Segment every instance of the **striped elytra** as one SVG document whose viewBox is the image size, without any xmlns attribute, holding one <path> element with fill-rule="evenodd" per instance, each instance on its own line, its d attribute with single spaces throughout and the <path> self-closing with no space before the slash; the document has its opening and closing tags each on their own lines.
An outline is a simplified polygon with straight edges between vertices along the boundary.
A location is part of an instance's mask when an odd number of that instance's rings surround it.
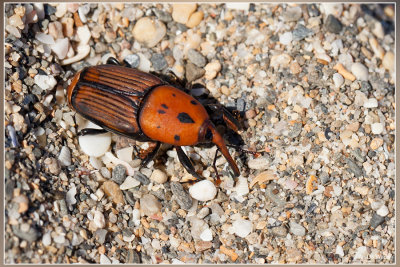
<svg viewBox="0 0 400 267">
<path fill-rule="evenodd" d="M 141 141 L 157 141 L 177 146 L 195 145 L 199 143 L 212 142 L 216 144 L 233 169 L 235 174 L 239 176 L 239 169 L 230 155 L 222 138 L 213 125 L 206 110 L 200 102 L 191 96 L 154 75 L 130 68 L 114 65 L 101 65 L 86 68 L 76 74 L 67 90 L 68 104 L 85 118 L 110 131 Z"/>
</svg>

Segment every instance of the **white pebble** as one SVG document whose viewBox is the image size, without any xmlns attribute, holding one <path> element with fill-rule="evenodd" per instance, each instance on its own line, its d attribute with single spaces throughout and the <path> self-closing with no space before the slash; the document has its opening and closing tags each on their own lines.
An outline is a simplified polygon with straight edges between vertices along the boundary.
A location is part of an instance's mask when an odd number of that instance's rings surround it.
<svg viewBox="0 0 400 267">
<path fill-rule="evenodd" d="M 84 153 L 90 156 L 97 157 L 99 157 L 105 154 L 109 148 L 111 143 L 111 134 L 109 133 L 103 133 L 105 134 L 91 135 L 79 136 L 79 143 L 81 148 Z M 91 122 L 88 122 L 85 128 L 92 128 L 101 129 L 101 127 L 100 127 L 95 124 Z"/>
<path fill-rule="evenodd" d="M 94 221 L 94 223 L 97 227 L 98 228 L 104 228 L 105 226 L 105 220 L 104 216 L 102 212 L 96 210 L 94 213 L 93 223 Z"/>
<path fill-rule="evenodd" d="M 37 40 L 44 44 L 54 45 L 55 43 L 54 39 L 51 35 L 47 34 L 45 34 L 40 32 L 36 34 L 35 37 Z"/>
<path fill-rule="evenodd" d="M 291 43 L 293 38 L 292 33 L 293 32 L 286 32 L 279 37 L 279 42 L 284 45 L 287 45 Z"/>
<path fill-rule="evenodd" d="M 234 189 L 238 195 L 243 196 L 249 193 L 249 189 L 247 179 L 240 176 Z"/>
<path fill-rule="evenodd" d="M 166 182 L 168 179 L 168 177 L 166 173 L 158 169 L 155 169 L 152 173 L 150 177 L 150 180 L 154 181 L 154 182 L 162 184 Z"/>
<path fill-rule="evenodd" d="M 52 233 L 48 232 L 44 234 L 42 238 L 42 244 L 45 246 L 49 246 L 51 243 L 51 234 Z"/>
<path fill-rule="evenodd" d="M 211 181 L 207 180 L 203 180 L 195 184 L 189 188 L 189 192 L 192 197 L 200 201 L 206 201 L 214 199 L 217 193 L 217 190 L 215 186 Z"/>
<path fill-rule="evenodd" d="M 377 99 L 373 98 L 369 98 L 369 99 L 365 101 L 363 106 L 366 108 L 374 108 L 378 107 L 378 104 Z"/>
<path fill-rule="evenodd" d="M 368 70 L 363 64 L 359 63 L 353 63 L 351 67 L 351 71 L 357 79 L 363 81 L 367 81 L 368 79 L 369 73 L 368 75 Z"/>
<path fill-rule="evenodd" d="M 54 88 L 57 83 L 56 79 L 53 76 L 49 75 L 41 75 L 37 74 L 34 78 L 35 84 L 39 86 L 42 90 L 50 90 Z"/>
<path fill-rule="evenodd" d="M 125 161 L 125 162 L 129 162 L 132 161 L 133 147 L 131 146 L 124 148 L 116 151 L 116 154 L 119 159 Z"/>
<path fill-rule="evenodd" d="M 50 45 L 52 51 L 56 54 L 59 59 L 64 59 L 66 56 L 68 52 L 69 48 L 69 40 L 68 38 L 64 38 L 62 39 L 57 39 L 53 45 Z"/>
<path fill-rule="evenodd" d="M 139 64 L 138 69 L 144 72 L 149 72 L 151 64 L 150 60 L 144 55 L 140 53 L 137 53 L 138 57 L 139 55 L 140 60 Z"/>
<path fill-rule="evenodd" d="M 384 217 L 388 215 L 389 213 L 389 211 L 386 205 L 383 205 L 376 211 L 378 215 Z"/>
<path fill-rule="evenodd" d="M 213 238 L 212 232 L 210 228 L 206 228 L 200 235 L 200 239 L 204 241 L 211 241 Z"/>
<path fill-rule="evenodd" d="M 372 124 L 371 125 L 371 130 L 373 134 L 381 134 L 383 132 L 384 128 L 383 124 L 381 123 L 374 123 Z"/>
<path fill-rule="evenodd" d="M 233 233 L 240 237 L 244 238 L 250 234 L 252 230 L 252 225 L 251 221 L 247 220 L 239 219 L 235 221 L 234 221 L 232 225 L 232 229 Z"/>
<path fill-rule="evenodd" d="M 335 253 L 342 257 L 344 256 L 344 252 L 342 246 L 338 245 L 337 244 Z"/>
<path fill-rule="evenodd" d="M 91 33 L 88 26 L 86 25 L 82 26 L 77 28 L 77 34 L 79 38 L 80 42 L 79 43 L 80 45 L 84 45 L 88 44 L 90 39 L 91 39 Z"/>
<path fill-rule="evenodd" d="M 367 259 L 369 252 L 368 253 L 368 248 L 366 246 L 362 246 L 358 248 L 355 255 L 354 256 L 354 260 L 365 259 Z"/>
<path fill-rule="evenodd" d="M 100 264 L 111 264 L 111 262 L 108 257 L 103 254 L 101 254 L 100 257 Z"/>
<path fill-rule="evenodd" d="M 65 146 L 64 145 L 61 149 L 60 153 L 58 157 L 59 162 L 60 160 L 61 165 L 66 166 L 70 166 L 71 164 L 71 154 L 69 148 Z"/>
<path fill-rule="evenodd" d="M 100 160 L 96 157 L 91 156 L 89 159 L 89 163 L 90 163 L 92 167 L 98 170 L 102 168 L 103 164 L 101 160 Z"/>
<path fill-rule="evenodd" d="M 333 74 L 333 81 L 336 88 L 340 88 L 343 83 L 344 83 L 344 79 L 342 75 L 338 73 L 334 73 L 336 74 Z"/>
<path fill-rule="evenodd" d="M 75 195 L 77 194 L 77 190 L 74 184 L 73 185 L 68 191 L 66 194 L 66 202 L 68 205 L 72 205 L 76 204 L 77 200 L 76 202 Z"/>
<path fill-rule="evenodd" d="M 63 235 L 58 235 L 56 236 L 55 236 L 53 240 L 54 240 L 55 243 L 62 244 L 65 242 L 65 236 Z"/>
<path fill-rule="evenodd" d="M 127 190 L 135 187 L 140 185 L 140 182 L 132 177 L 131 176 L 127 176 L 124 182 L 120 185 L 120 189 L 123 190 Z"/>
<path fill-rule="evenodd" d="M 252 169 L 263 170 L 267 168 L 268 166 L 268 162 L 266 158 L 264 157 L 260 157 L 258 158 L 252 159 L 248 161 L 248 167 Z"/>
<path fill-rule="evenodd" d="M 231 3 L 226 3 L 225 5 L 227 9 L 244 10 L 246 11 L 249 10 L 250 5 L 249 1 L 248 3 L 244 2 L 243 3 L 239 3 L 229 2 Z"/>
</svg>

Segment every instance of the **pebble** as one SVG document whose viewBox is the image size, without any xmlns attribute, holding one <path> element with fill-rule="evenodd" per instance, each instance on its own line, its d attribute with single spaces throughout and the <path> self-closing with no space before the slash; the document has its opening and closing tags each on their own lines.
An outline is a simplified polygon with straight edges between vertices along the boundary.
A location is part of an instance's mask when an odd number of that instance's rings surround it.
<svg viewBox="0 0 400 267">
<path fill-rule="evenodd" d="M 221 69 L 221 67 L 222 67 L 220 62 L 216 60 L 213 60 L 213 61 L 209 63 L 204 67 L 205 71 L 205 77 L 207 80 L 211 80 L 215 78 Z"/>
<path fill-rule="evenodd" d="M 167 61 L 166 60 L 162 54 L 161 54 L 155 53 L 157 54 L 153 54 L 150 60 L 152 64 L 154 70 L 156 71 L 160 71 L 168 67 Z"/>
<path fill-rule="evenodd" d="M 342 64 L 339 63 L 332 68 L 336 70 L 337 70 L 339 74 L 340 74 L 346 79 L 351 80 L 349 81 L 353 81 L 357 78 L 354 75 L 347 70 L 346 70 Z"/>
<path fill-rule="evenodd" d="M 339 245 L 337 245 L 335 250 L 335 254 L 339 255 L 341 257 L 345 256 L 344 255 L 343 247 Z"/>
<path fill-rule="evenodd" d="M 48 169 L 50 173 L 56 175 L 60 174 L 61 170 L 61 167 L 57 159 L 53 158 L 46 158 L 43 162 Z"/>
<path fill-rule="evenodd" d="M 198 79 L 202 77 L 205 73 L 205 72 L 204 68 L 197 67 L 197 66 L 190 62 L 189 61 L 186 65 L 185 70 L 185 74 L 186 78 L 189 83 Z M 193 91 L 192 94 L 193 96 Z"/>
<path fill-rule="evenodd" d="M 173 194 L 176 198 L 176 200 L 182 209 L 187 210 L 188 210 L 192 207 L 193 203 L 192 199 L 187 191 L 185 190 L 181 184 L 182 183 L 175 182 L 171 182 L 171 190 Z"/>
<path fill-rule="evenodd" d="M 379 138 L 375 138 L 371 141 L 370 146 L 370 148 L 373 150 L 375 150 L 382 146 L 383 144 L 383 139 Z"/>
<path fill-rule="evenodd" d="M 363 64 L 359 63 L 354 63 L 353 65 L 352 63 L 351 70 L 352 74 L 359 80 L 363 81 L 367 81 L 368 79 L 368 70 Z"/>
<path fill-rule="evenodd" d="M 168 177 L 166 173 L 159 169 L 155 169 L 152 173 L 150 177 L 150 181 L 151 180 L 157 183 L 161 184 L 165 183 L 168 179 Z"/>
<path fill-rule="evenodd" d="M 102 212 L 96 210 L 94 213 L 93 221 L 96 227 L 99 228 L 104 228 L 106 223 L 105 222 L 105 218 Z"/>
<path fill-rule="evenodd" d="M 196 183 L 189 188 L 189 193 L 192 197 L 192 198 L 196 199 L 200 201 L 208 201 L 214 199 L 217 193 L 217 190 L 215 186 L 211 181 L 207 180 L 203 180 L 201 181 Z"/>
<path fill-rule="evenodd" d="M 136 68 L 144 72 L 149 72 L 150 70 L 151 65 L 151 61 L 144 55 L 140 53 L 138 53 L 139 58 L 140 58 L 139 62 L 139 66 Z"/>
<path fill-rule="evenodd" d="M 380 225 L 385 221 L 385 217 L 383 217 L 377 214 L 378 213 L 373 213 L 372 218 L 371 216 L 370 224 L 371 228 L 375 229 L 376 228 Z"/>
<path fill-rule="evenodd" d="M 365 246 L 360 246 L 362 247 L 358 247 L 356 252 L 354 256 L 354 260 L 367 259 L 369 254 L 368 248 Z"/>
<path fill-rule="evenodd" d="M 125 166 L 119 164 L 115 166 L 112 172 L 112 181 L 113 181 L 119 185 L 120 185 L 125 181 L 126 175 L 126 170 Z"/>
<path fill-rule="evenodd" d="M 381 45 L 379 45 L 379 42 L 375 39 L 377 38 L 372 37 L 369 39 L 369 43 L 374 53 L 374 55 L 380 59 L 383 59 L 385 52 Z"/>
<path fill-rule="evenodd" d="M 140 57 L 136 54 L 129 54 L 131 55 L 127 55 L 124 59 L 124 61 L 125 61 L 129 64 L 131 68 L 138 68 L 138 67 L 140 63 Z"/>
<path fill-rule="evenodd" d="M 384 125 L 381 123 L 375 123 L 371 124 L 371 130 L 373 134 L 377 134 L 377 135 L 382 133 L 384 129 Z"/>
<path fill-rule="evenodd" d="M 354 174 L 355 177 L 359 177 L 363 175 L 363 173 L 362 168 L 361 168 L 352 160 L 348 158 L 347 157 L 346 162 L 347 166 L 349 171 Z"/>
<path fill-rule="evenodd" d="M 123 161 L 128 162 L 128 163 L 132 161 L 133 146 L 129 146 L 124 148 L 123 148 L 116 151 L 117 158 Z"/>
<path fill-rule="evenodd" d="M 269 162 L 268 162 L 267 158 L 263 157 L 257 157 L 259 158 L 251 159 L 248 162 L 248 166 L 250 169 L 263 170 L 267 169 L 268 167 Z"/>
<path fill-rule="evenodd" d="M 187 27 L 192 28 L 193 28 L 200 24 L 200 23 L 203 19 L 204 15 L 203 11 L 196 11 L 198 12 L 194 12 L 189 18 L 186 24 Z"/>
<path fill-rule="evenodd" d="M 252 231 L 253 225 L 252 227 L 252 222 L 248 220 L 239 219 L 235 221 L 234 221 L 232 225 L 231 231 L 238 236 L 244 238 L 248 236 Z"/>
<path fill-rule="evenodd" d="M 71 185 L 71 187 L 66 194 L 66 198 L 65 200 L 67 204 L 68 205 L 72 205 L 76 204 L 77 201 L 75 197 L 77 193 L 77 190 L 74 184 L 72 187 Z"/>
<path fill-rule="evenodd" d="M 376 212 L 378 215 L 384 217 L 388 215 L 389 213 L 388 207 L 386 205 L 382 205 Z"/>
<path fill-rule="evenodd" d="M 155 196 L 150 194 L 146 194 L 140 198 L 140 210 L 142 214 L 147 216 L 151 216 L 161 211 L 162 206 L 161 204 Z"/>
<path fill-rule="evenodd" d="M 200 53 L 194 49 L 189 49 L 187 53 L 187 56 L 189 60 L 190 61 L 197 66 L 200 67 L 200 68 L 205 66 L 206 64 L 206 60 L 204 56 Z"/>
<path fill-rule="evenodd" d="M 105 241 L 106 236 L 107 234 L 107 230 L 105 229 L 97 229 L 95 233 L 95 235 L 96 239 L 99 244 L 103 244 Z"/>
<path fill-rule="evenodd" d="M 24 195 L 20 195 L 13 198 L 13 202 L 18 204 L 18 213 L 22 214 L 23 213 L 27 211 L 29 207 L 29 199 Z"/>
<path fill-rule="evenodd" d="M 310 29 L 301 24 L 297 24 L 296 28 L 293 30 L 292 35 L 294 41 L 298 41 L 302 40 L 307 37 L 311 36 L 313 33 L 314 32 Z"/>
<path fill-rule="evenodd" d="M 293 74 L 299 74 L 302 70 L 302 69 L 299 64 L 298 62 L 294 61 L 290 64 L 290 70 L 292 73 Z"/>
<path fill-rule="evenodd" d="M 298 21 L 302 16 L 302 10 L 300 6 L 288 6 L 286 10 L 284 11 L 282 15 L 284 20 L 285 21 L 289 22 L 294 21 Z"/>
<path fill-rule="evenodd" d="M 115 204 L 121 204 L 119 203 L 125 204 L 124 197 L 122 192 L 119 186 L 115 182 L 111 181 L 107 181 L 103 183 L 102 188 L 102 189 L 107 196 L 110 197 Z"/>
<path fill-rule="evenodd" d="M 376 98 L 370 98 L 365 101 L 363 106 L 366 108 L 374 108 L 378 107 L 378 102 Z"/>
<path fill-rule="evenodd" d="M 24 228 L 22 225 L 20 227 L 13 225 L 12 226 L 12 230 L 15 235 L 20 238 L 29 242 L 33 242 L 37 240 L 41 235 L 38 231 L 34 228 L 28 225 L 27 226 L 28 229 L 21 229 Z"/>
<path fill-rule="evenodd" d="M 89 135 L 79 136 L 79 139 L 78 137 L 80 147 L 85 154 L 89 156 L 98 157 L 102 156 L 103 155 L 109 150 L 111 143 L 111 135 L 108 131 L 107 133 L 94 135 Z M 93 123 L 88 121 L 84 128 L 91 128 L 100 129 L 102 128 Z"/>
<path fill-rule="evenodd" d="M 158 20 L 147 17 L 143 17 L 138 20 L 135 25 L 132 32 L 135 39 L 139 42 L 144 44 L 150 48 L 156 46 L 164 37 L 166 33 L 166 27 L 163 22 Z"/>
<path fill-rule="evenodd" d="M 120 189 L 122 190 L 126 190 L 136 187 L 140 185 L 140 182 L 132 177 L 131 176 L 127 176 L 124 182 L 120 185 Z"/>
<path fill-rule="evenodd" d="M 290 232 L 295 235 L 298 236 L 305 236 L 306 232 L 305 228 L 301 225 L 297 223 L 293 222 L 290 222 Z"/>
<path fill-rule="evenodd" d="M 69 40 L 68 38 L 65 38 L 61 39 L 57 39 L 53 45 L 50 45 L 51 49 L 57 56 L 60 60 L 65 58 L 67 55 L 69 49 L 70 43 L 69 45 Z"/>
<path fill-rule="evenodd" d="M 338 73 L 334 73 L 333 76 L 333 81 L 336 88 L 340 88 L 343 84 L 344 83 L 344 79 L 342 75 Z"/>
<path fill-rule="evenodd" d="M 206 228 L 200 235 L 200 239 L 203 241 L 212 241 L 213 237 L 213 234 L 210 228 Z"/>
<path fill-rule="evenodd" d="M 280 43 L 284 45 L 287 45 L 291 43 L 293 39 L 293 35 L 292 32 L 286 32 L 281 35 L 280 34 L 279 41 Z"/>
<path fill-rule="evenodd" d="M 47 232 L 43 235 L 42 240 L 42 244 L 45 246 L 49 246 L 51 243 L 51 232 Z"/>
<path fill-rule="evenodd" d="M 137 180 L 144 185 L 148 185 L 150 182 L 149 178 L 145 175 L 137 171 L 134 175 L 133 178 Z"/>
<path fill-rule="evenodd" d="M 173 20 L 177 22 L 182 24 L 186 24 L 188 22 L 189 18 L 196 9 L 197 8 L 197 4 L 195 3 L 180 3 L 178 4 L 172 4 L 172 16 Z"/>
<path fill-rule="evenodd" d="M 342 28 L 342 24 L 336 17 L 331 14 L 329 14 L 324 24 L 325 28 L 330 32 L 333 33 L 338 34 L 341 32 Z"/>
<path fill-rule="evenodd" d="M 103 254 L 101 254 L 100 257 L 100 264 L 112 264 L 111 260 L 106 256 Z"/>
<path fill-rule="evenodd" d="M 395 72 L 394 71 L 394 67 L 395 59 L 394 53 L 391 51 L 390 51 L 386 53 L 385 54 L 383 58 L 382 63 L 383 67 L 391 73 Z"/>
<path fill-rule="evenodd" d="M 68 147 L 67 146 L 63 146 L 60 151 L 58 158 L 62 166 L 70 166 L 72 162 L 71 161 L 71 153 Z"/>
<path fill-rule="evenodd" d="M 44 44 L 53 45 L 55 44 L 54 38 L 51 35 L 42 33 L 41 32 L 37 32 L 39 33 L 36 33 L 35 38 L 39 41 Z"/>
<path fill-rule="evenodd" d="M 289 67 L 289 65 L 292 59 L 288 54 L 283 53 L 281 54 L 275 55 L 271 57 L 270 66 L 277 69 L 281 68 L 285 68 Z"/>
<path fill-rule="evenodd" d="M 54 88 L 56 86 L 57 82 L 55 78 L 53 76 L 49 75 L 44 75 L 37 74 L 34 78 L 35 84 L 39 86 L 42 90 L 50 90 Z"/>
</svg>

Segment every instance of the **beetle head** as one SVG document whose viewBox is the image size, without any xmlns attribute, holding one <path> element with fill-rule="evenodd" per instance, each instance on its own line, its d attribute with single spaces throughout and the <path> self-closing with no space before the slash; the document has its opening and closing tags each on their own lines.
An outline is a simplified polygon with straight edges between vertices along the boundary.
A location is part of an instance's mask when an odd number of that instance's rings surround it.
<svg viewBox="0 0 400 267">
<path fill-rule="evenodd" d="M 202 130 L 200 130 L 200 137 L 199 139 L 205 142 L 211 142 L 215 144 L 219 149 L 230 165 L 235 175 L 235 176 L 239 176 L 240 172 L 238 167 L 236 163 L 232 158 L 227 148 L 224 140 L 220 134 L 218 132 L 215 127 L 210 121 L 206 121 L 203 125 Z"/>
</svg>

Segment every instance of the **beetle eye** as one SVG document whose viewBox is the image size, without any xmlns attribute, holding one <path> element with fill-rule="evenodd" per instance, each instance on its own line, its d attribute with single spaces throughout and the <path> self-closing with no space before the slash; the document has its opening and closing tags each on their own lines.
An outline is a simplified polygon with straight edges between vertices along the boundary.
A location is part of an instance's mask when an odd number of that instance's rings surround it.
<svg viewBox="0 0 400 267">
<path fill-rule="evenodd" d="M 211 130 L 209 129 L 207 129 L 205 136 L 205 140 L 209 142 L 211 141 L 213 136 Z"/>
</svg>

